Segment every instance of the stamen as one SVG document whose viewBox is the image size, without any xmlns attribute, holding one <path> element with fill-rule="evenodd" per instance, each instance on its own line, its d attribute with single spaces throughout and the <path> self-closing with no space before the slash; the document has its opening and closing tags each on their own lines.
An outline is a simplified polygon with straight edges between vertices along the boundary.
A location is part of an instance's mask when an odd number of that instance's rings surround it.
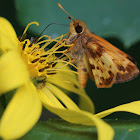
<svg viewBox="0 0 140 140">
<path fill-rule="evenodd" d="M 36 40 L 36 45 L 37 43 L 37 42 L 45 37 L 47 37 L 49 41 L 51 38 L 52 37 L 47 35 L 43 35 Z"/>
<path fill-rule="evenodd" d="M 42 63 L 47 60 L 45 59 L 43 59 L 38 62 Z"/>
<path fill-rule="evenodd" d="M 48 73 L 48 72 L 45 74 L 50 75 L 56 74 L 56 72 L 52 72 Z"/>
<path fill-rule="evenodd" d="M 68 35 L 70 32 L 69 30 L 67 33 L 56 38 L 54 39 L 58 39 L 62 37 L 63 39 L 63 37 Z"/>
<path fill-rule="evenodd" d="M 61 72 L 63 71 L 63 72 L 71 72 L 76 74 L 78 74 L 78 72 L 72 70 L 57 69 L 57 70 L 56 69 L 49 69 L 49 70 L 47 70 L 48 71 L 48 73 L 51 73 L 51 71 L 55 71 L 58 72 L 58 71 L 61 71 Z M 49 72 L 50 71 L 50 72 Z"/>
<path fill-rule="evenodd" d="M 61 63 L 59 62 L 64 63 L 66 63 L 68 65 L 70 65 L 77 69 L 79 68 L 73 64 L 73 63 L 61 60 L 57 60 L 59 61 L 55 61 L 57 62 Z M 59 67 L 57 68 L 63 68 L 61 67 L 63 66 Z M 65 65 L 65 66 L 66 66 L 67 65 Z"/>
<path fill-rule="evenodd" d="M 49 66 L 47 66 L 39 70 L 39 72 L 43 72 L 44 70 L 49 68 Z"/>
<path fill-rule="evenodd" d="M 47 57 L 49 55 L 47 54 L 45 55 L 40 55 L 40 57 Z"/>
<path fill-rule="evenodd" d="M 35 59 L 31 62 L 33 63 L 37 62 L 40 58 L 36 58 L 38 59 Z"/>
<path fill-rule="evenodd" d="M 65 42 L 64 36 L 68 35 L 69 31 L 67 34 L 63 35 L 60 36 L 54 39 L 51 39 L 51 37 L 46 35 L 44 35 L 40 37 L 34 42 L 33 43 L 28 39 L 23 40 L 25 41 L 19 41 L 20 45 L 19 46 L 19 52 L 20 52 L 23 59 L 27 64 L 30 75 L 35 81 L 39 81 L 36 84 L 37 87 L 39 82 L 41 85 L 41 86 L 45 85 L 45 80 L 42 80 L 42 78 L 44 79 L 46 79 L 48 75 L 52 75 L 61 72 L 71 72 L 77 74 L 79 73 L 72 70 L 67 69 L 63 69 L 64 66 L 65 68 L 68 64 L 69 65 L 77 69 L 78 69 L 75 65 L 71 63 L 72 61 L 70 57 L 67 53 L 71 47 L 73 45 L 66 45 Z M 33 23 L 28 24 L 23 34 L 24 34 L 28 31 L 27 30 L 31 24 L 35 24 L 38 25 L 38 23 L 36 22 L 31 22 Z M 65 48 L 65 49 L 61 51 L 62 50 L 60 49 L 65 47 L 70 47 L 69 49 Z M 60 54 L 60 58 L 55 56 L 56 54 Z M 52 46 L 50 49 L 51 43 L 56 43 Z M 56 64 L 60 63 L 59 64 L 61 63 L 61 66 Z M 41 40 L 45 38 L 48 38 L 44 40 Z M 48 48 L 48 50 L 45 49 Z M 40 77 L 42 77 L 41 80 Z"/>
<path fill-rule="evenodd" d="M 21 41 L 23 37 L 26 33 L 30 25 L 35 24 L 38 26 L 39 26 L 39 23 L 37 22 L 32 22 L 28 24 L 25 29 L 21 38 L 20 39 Z"/>
<path fill-rule="evenodd" d="M 39 26 L 39 23 L 37 22 L 32 22 L 28 24 L 25 29 L 23 33 L 24 35 L 26 33 L 30 25 L 35 24 L 38 26 Z"/>
</svg>

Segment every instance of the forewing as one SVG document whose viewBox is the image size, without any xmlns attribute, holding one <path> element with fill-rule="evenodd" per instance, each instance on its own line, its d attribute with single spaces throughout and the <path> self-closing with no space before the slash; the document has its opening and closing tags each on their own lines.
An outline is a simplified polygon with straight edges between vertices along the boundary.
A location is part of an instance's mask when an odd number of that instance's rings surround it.
<svg viewBox="0 0 140 140">
<path fill-rule="evenodd" d="M 95 42 L 96 42 L 102 46 L 103 46 L 106 51 L 112 51 L 117 52 L 123 56 L 131 61 L 135 64 L 136 64 L 135 60 L 130 56 L 124 52 L 117 48 L 113 45 L 107 41 L 100 37 L 94 34 L 92 34 L 93 37 Z"/>
<path fill-rule="evenodd" d="M 105 40 L 93 34 L 94 40 L 96 40 L 96 41 L 105 51 L 110 57 L 114 63 L 116 70 L 116 76 L 115 83 L 120 83 L 128 81 L 134 79 L 139 73 L 139 71 L 136 65 L 135 66 L 135 62 L 134 59 L 114 46 Z"/>
<path fill-rule="evenodd" d="M 113 62 L 109 55 L 107 54 L 103 48 L 101 48 L 101 47 L 98 43 L 94 42 L 89 42 L 86 46 L 85 51 L 87 58 L 89 61 L 88 71 L 90 71 L 89 74 L 90 77 L 94 80 L 97 87 L 100 88 L 106 88 L 111 87 L 114 82 L 115 82 L 116 76 L 116 70 Z"/>
</svg>

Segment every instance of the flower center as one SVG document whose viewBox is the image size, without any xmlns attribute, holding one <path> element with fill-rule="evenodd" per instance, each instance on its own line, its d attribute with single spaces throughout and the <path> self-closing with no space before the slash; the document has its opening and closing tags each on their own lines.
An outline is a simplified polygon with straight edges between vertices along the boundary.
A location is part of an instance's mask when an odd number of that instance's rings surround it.
<svg viewBox="0 0 140 140">
<path fill-rule="evenodd" d="M 70 45 L 65 45 L 65 43 L 63 37 L 64 35 L 61 36 L 55 39 L 51 39 L 51 37 L 46 35 L 44 35 L 36 39 L 31 38 L 29 41 L 29 39 L 25 39 L 26 35 L 27 28 L 32 24 L 37 24 L 34 22 L 28 25 L 25 30 L 22 37 L 20 37 L 19 41 L 18 50 L 21 55 L 21 56 L 27 65 L 31 78 L 32 82 L 37 86 L 41 84 L 42 87 L 44 83 L 45 83 L 48 76 L 55 74 L 62 69 L 60 69 L 60 67 L 55 66 L 59 63 L 64 63 L 64 65 L 68 65 L 70 62 L 71 61 L 70 58 L 68 58 L 67 54 L 64 53 L 68 51 L 66 50 L 68 49 L 60 50 L 60 48 Z M 60 56 L 64 56 L 60 59 L 59 59 L 54 55 L 58 54 L 58 53 L 63 55 Z M 69 61 L 64 61 L 63 59 L 64 57 L 68 59 L 69 59 Z M 42 41 L 41 41 L 44 37 L 46 39 Z M 50 44 L 54 43 L 54 45 L 53 46 Z M 52 46 L 51 48 L 48 46 Z"/>
<path fill-rule="evenodd" d="M 27 39 L 26 39 L 22 42 L 20 42 L 19 49 L 21 55 L 26 64 L 27 64 L 29 72 L 30 72 L 31 77 L 43 76 L 47 76 L 47 75 L 55 73 L 51 70 L 57 63 L 53 60 L 55 60 L 55 55 L 54 57 L 51 53 L 51 51 L 45 51 L 45 49 L 44 49 L 46 45 L 44 45 L 49 43 L 49 42 L 47 39 L 46 42 L 41 48 L 40 45 L 36 44 L 33 43 L 33 44 Z"/>
</svg>

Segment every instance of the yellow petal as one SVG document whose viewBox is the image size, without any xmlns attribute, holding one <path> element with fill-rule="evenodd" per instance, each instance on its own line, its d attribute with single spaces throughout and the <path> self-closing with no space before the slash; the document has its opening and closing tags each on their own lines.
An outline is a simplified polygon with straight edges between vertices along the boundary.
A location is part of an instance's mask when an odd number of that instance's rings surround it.
<svg viewBox="0 0 140 140">
<path fill-rule="evenodd" d="M 53 85 L 49 83 L 46 83 L 46 88 L 47 88 L 51 91 L 51 95 L 52 93 L 55 97 L 56 99 L 56 97 L 69 109 L 79 110 L 78 106 L 63 92 Z"/>
<path fill-rule="evenodd" d="M 31 83 L 29 83 L 19 88 L 8 105 L 1 119 L 0 124 L 0 136 L 4 139 L 16 139 L 22 136 L 30 130 L 35 124 L 38 120 L 41 114 L 42 108 L 41 102 L 39 98 L 38 94 L 33 84 Z"/>
<path fill-rule="evenodd" d="M 2 17 L 0 17 L 0 32 L 6 34 L 8 38 L 17 38 L 16 33 L 13 27 L 10 22 L 6 19 Z"/>
<path fill-rule="evenodd" d="M 62 71 L 64 72 L 58 72 L 57 74 L 53 75 L 52 74 L 49 78 L 48 76 L 47 82 L 48 82 L 52 83 L 69 91 L 77 94 L 80 96 L 80 103 L 79 107 L 84 110 L 87 111 L 94 113 L 94 106 L 92 101 L 85 92 L 86 91 L 82 88 L 81 88 L 76 76 L 74 73 L 70 72 Z M 70 67 L 66 66 L 62 69 L 67 70 L 71 70 Z M 59 63 L 60 66 L 64 64 Z"/>
<path fill-rule="evenodd" d="M 79 108 L 86 111 L 93 113 L 95 112 L 95 110 L 94 105 L 92 101 L 86 93 L 81 91 L 80 93 L 76 93 L 80 96 L 79 103 Z M 83 88 L 83 90 L 84 90 L 84 89 Z"/>
<path fill-rule="evenodd" d="M 17 49 L 18 45 L 18 40 L 14 29 L 9 21 L 2 17 L 0 17 L 0 47 L 2 50 L 13 49 L 11 50 L 15 49 L 13 50 Z"/>
<path fill-rule="evenodd" d="M 40 98 L 42 102 L 42 103 L 46 103 L 46 102 L 52 106 L 56 106 L 60 108 L 64 108 L 64 107 L 59 101 L 52 93 L 48 88 L 44 88 L 42 89 L 38 89 L 38 91 Z"/>
<path fill-rule="evenodd" d="M 98 140 L 112 140 L 114 135 L 114 132 L 112 128 L 106 123 L 102 120 L 90 113 L 85 111 L 80 110 L 79 108 L 79 110 L 77 109 L 78 110 L 72 109 L 68 109 L 64 108 L 64 107 L 60 102 L 58 106 L 56 101 L 54 105 L 54 99 L 52 101 L 52 98 L 50 100 L 50 96 L 51 95 L 45 94 L 40 90 L 40 92 L 39 92 L 42 99 L 42 101 L 45 107 L 49 110 L 63 119 L 69 122 L 73 123 L 86 125 L 91 126 L 96 126 L 98 131 Z M 52 97 L 54 98 L 55 98 L 55 96 Z M 50 94 L 52 92 L 48 93 Z M 57 99 L 56 100 L 59 102 Z"/>
<path fill-rule="evenodd" d="M 67 66 L 66 66 L 62 68 L 64 69 L 62 70 L 66 70 L 66 71 L 58 72 L 57 74 L 53 75 L 52 74 L 49 78 L 48 76 L 47 82 L 53 83 L 54 84 L 67 90 L 75 93 L 79 93 L 80 91 L 79 92 L 80 88 L 81 90 L 80 85 L 75 74 L 71 72 L 67 72 L 67 69 L 68 70 L 72 70 Z M 64 65 L 60 63 L 59 63 L 59 65 Z M 57 66 L 58 68 L 58 65 Z"/>
<path fill-rule="evenodd" d="M 106 123 L 102 120 L 92 114 L 88 112 L 83 111 L 79 111 L 64 109 L 60 109 L 46 105 L 47 109 L 48 109 L 59 116 L 60 117 L 65 120 L 72 123 L 87 125 L 92 126 L 96 126 L 98 131 L 97 134 L 98 132 L 98 140 L 112 140 L 114 135 L 114 132 L 112 128 Z"/>
<path fill-rule="evenodd" d="M 118 106 L 111 109 L 106 110 L 95 115 L 99 118 L 102 118 L 111 114 L 115 112 L 117 112 L 121 111 L 133 113 L 139 115 L 140 115 L 140 101 L 135 101 L 133 102 L 121 105 Z"/>
<path fill-rule="evenodd" d="M 11 52 L 8 52 L 4 54 L 0 57 L 0 94 L 4 93 L 5 92 L 9 91 L 20 86 L 24 84 L 28 81 L 29 81 L 29 74 L 25 64 L 19 55 L 19 54 L 13 51 L 9 51 Z"/>
</svg>

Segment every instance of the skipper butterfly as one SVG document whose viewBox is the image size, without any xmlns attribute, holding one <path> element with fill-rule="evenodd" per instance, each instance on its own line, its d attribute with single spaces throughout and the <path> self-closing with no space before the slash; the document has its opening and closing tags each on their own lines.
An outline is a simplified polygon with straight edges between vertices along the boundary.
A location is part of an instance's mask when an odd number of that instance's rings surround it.
<svg viewBox="0 0 140 140">
<path fill-rule="evenodd" d="M 102 38 L 90 32 L 87 27 L 84 21 L 78 20 L 73 17 L 58 3 L 58 6 L 63 10 L 71 17 L 68 18 L 72 20 L 69 27 L 70 31 L 70 33 L 67 38 L 66 40 L 66 44 L 74 44 L 68 53 L 68 54 L 74 61 L 78 68 L 78 77 L 81 87 L 85 87 L 87 82 L 88 78 L 89 77 L 94 80 L 97 87 L 98 88 L 107 88 L 111 87 L 115 83 L 121 83 L 129 81 L 135 78 L 139 74 L 139 70 L 136 65 L 134 59 L 111 44 Z"/>
</svg>

